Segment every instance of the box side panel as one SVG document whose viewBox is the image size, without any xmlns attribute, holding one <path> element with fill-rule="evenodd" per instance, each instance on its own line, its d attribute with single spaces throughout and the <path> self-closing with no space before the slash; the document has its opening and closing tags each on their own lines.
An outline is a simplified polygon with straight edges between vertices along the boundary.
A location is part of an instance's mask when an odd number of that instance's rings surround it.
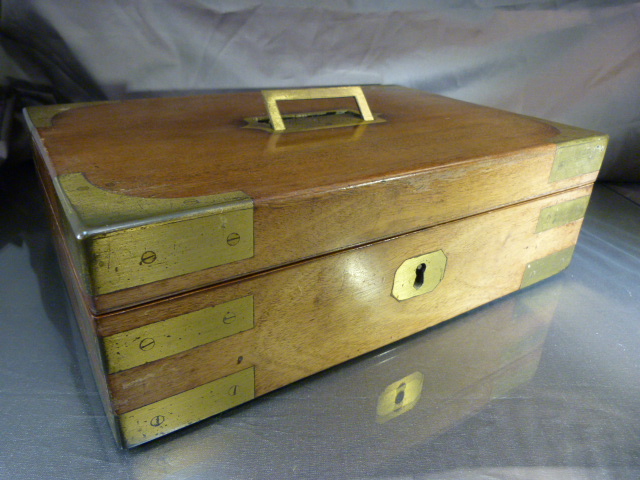
<svg viewBox="0 0 640 480">
<path fill-rule="evenodd" d="M 72 255 L 68 249 L 70 242 L 65 241 L 65 232 L 60 223 L 59 209 L 51 182 L 39 155 L 36 151 L 36 164 L 39 178 L 43 187 L 47 204 L 47 212 L 58 259 L 78 327 L 89 358 L 91 369 L 107 419 L 117 443 L 121 446 L 123 442 L 117 417 L 115 416 L 108 387 L 104 360 L 100 342 L 96 332 L 95 318 L 91 314 L 81 290 L 78 286 L 81 278 L 75 270 L 74 263 L 71 259 Z"/>
</svg>

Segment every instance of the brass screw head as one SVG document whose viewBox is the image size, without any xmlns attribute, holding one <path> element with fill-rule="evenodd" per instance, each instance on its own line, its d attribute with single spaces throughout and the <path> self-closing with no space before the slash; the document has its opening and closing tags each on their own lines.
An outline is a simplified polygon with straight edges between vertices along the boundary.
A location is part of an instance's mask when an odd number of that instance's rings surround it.
<svg viewBox="0 0 640 480">
<path fill-rule="evenodd" d="M 160 415 L 153 417 L 150 422 L 150 425 L 156 427 L 157 427 L 163 424 L 165 420 L 165 417 L 161 415 Z"/>
<path fill-rule="evenodd" d="M 227 312 L 223 318 L 223 323 L 226 324 L 231 324 L 236 318 L 236 314 L 232 312 Z"/>
<path fill-rule="evenodd" d="M 234 233 L 229 234 L 227 238 L 227 243 L 229 246 L 233 246 L 237 245 L 240 241 L 240 236 L 239 234 L 234 232 Z"/>
<path fill-rule="evenodd" d="M 140 263 L 149 264 L 153 263 L 155 261 L 157 257 L 155 252 L 151 251 L 147 251 L 142 254 Z"/>
<path fill-rule="evenodd" d="M 139 346 L 140 349 L 144 351 L 151 350 L 155 345 L 155 340 L 152 338 L 146 338 L 142 340 L 141 339 Z"/>
</svg>

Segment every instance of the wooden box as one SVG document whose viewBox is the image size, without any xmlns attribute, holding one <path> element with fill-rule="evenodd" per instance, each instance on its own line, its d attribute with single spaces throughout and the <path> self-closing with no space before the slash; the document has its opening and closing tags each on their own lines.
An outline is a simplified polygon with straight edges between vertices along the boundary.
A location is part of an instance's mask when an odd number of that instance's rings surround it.
<svg viewBox="0 0 640 480">
<path fill-rule="evenodd" d="M 273 91 L 28 108 L 38 168 L 47 197 L 61 261 L 83 335 L 116 437 L 127 447 L 140 444 L 412 334 L 555 274 L 568 266 L 607 142 L 607 136 L 400 87 L 373 86 Z"/>
</svg>

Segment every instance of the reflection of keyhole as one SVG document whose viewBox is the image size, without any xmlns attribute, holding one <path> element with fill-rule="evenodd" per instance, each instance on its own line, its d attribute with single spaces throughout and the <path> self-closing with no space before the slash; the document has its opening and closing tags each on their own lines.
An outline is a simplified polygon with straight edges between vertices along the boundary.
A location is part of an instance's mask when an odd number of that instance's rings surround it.
<svg viewBox="0 0 640 480">
<path fill-rule="evenodd" d="M 401 407 L 405 397 L 405 391 L 406 385 L 407 384 L 404 383 L 400 384 L 396 391 L 395 404 L 397 409 Z"/>
<path fill-rule="evenodd" d="M 421 288 L 424 283 L 424 274 L 427 267 L 425 263 L 421 263 L 416 269 L 416 277 L 414 283 L 414 287 L 416 290 L 420 288 Z"/>
</svg>

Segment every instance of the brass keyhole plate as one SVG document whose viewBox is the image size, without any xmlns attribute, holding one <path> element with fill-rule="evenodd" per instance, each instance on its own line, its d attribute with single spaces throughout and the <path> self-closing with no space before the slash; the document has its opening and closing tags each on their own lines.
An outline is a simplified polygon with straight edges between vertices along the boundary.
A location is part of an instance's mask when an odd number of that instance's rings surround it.
<svg viewBox="0 0 640 480">
<path fill-rule="evenodd" d="M 445 273 L 447 262 L 447 257 L 441 249 L 437 251 L 432 252 L 408 259 L 400 265 L 395 274 L 392 292 L 393 297 L 400 301 L 428 293 L 432 291 L 439 285 L 443 278 Z"/>
</svg>

